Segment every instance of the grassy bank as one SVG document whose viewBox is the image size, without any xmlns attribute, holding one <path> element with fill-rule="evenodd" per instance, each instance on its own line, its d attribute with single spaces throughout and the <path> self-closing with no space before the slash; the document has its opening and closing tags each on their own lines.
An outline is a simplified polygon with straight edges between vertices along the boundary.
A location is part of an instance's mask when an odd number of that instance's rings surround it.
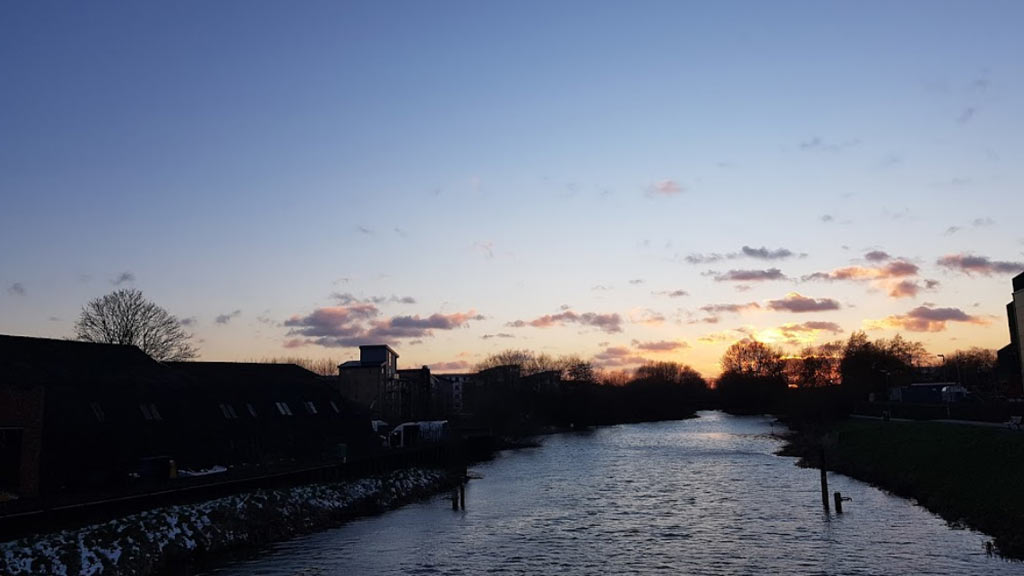
<svg viewBox="0 0 1024 576">
<path fill-rule="evenodd" d="M 950 522 L 969 526 L 993 536 L 999 552 L 1008 557 L 1024 559 L 1024 433 L 1004 429 L 929 422 L 890 422 L 851 419 L 837 423 L 826 429 L 804 429 L 794 437 L 786 452 L 802 456 L 805 464 L 817 466 L 819 447 L 824 441 L 828 468 L 876 485 L 898 495 L 913 499 Z"/>
</svg>

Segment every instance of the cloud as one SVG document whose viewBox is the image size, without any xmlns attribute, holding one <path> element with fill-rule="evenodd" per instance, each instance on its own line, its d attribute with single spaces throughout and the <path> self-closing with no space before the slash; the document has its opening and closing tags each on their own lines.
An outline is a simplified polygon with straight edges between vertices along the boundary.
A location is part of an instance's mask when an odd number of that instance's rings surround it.
<svg viewBox="0 0 1024 576">
<path fill-rule="evenodd" d="M 830 214 L 824 214 L 819 217 L 819 221 L 826 223 L 833 222 L 834 220 L 834 216 Z"/>
<path fill-rule="evenodd" d="M 640 350 L 655 352 L 666 352 L 688 348 L 689 346 L 687 343 L 678 341 L 661 341 L 641 342 L 637 340 L 632 341 L 633 346 Z"/>
<path fill-rule="evenodd" d="M 784 248 L 780 248 L 773 250 L 771 250 L 763 246 L 759 248 L 755 248 L 744 245 L 741 250 L 744 255 L 754 258 L 768 260 L 784 259 L 794 256 L 794 254 L 791 250 Z"/>
<path fill-rule="evenodd" d="M 671 197 L 685 192 L 685 190 L 680 184 L 673 180 L 661 180 L 651 185 L 648 189 L 648 196 L 658 196 Z"/>
<path fill-rule="evenodd" d="M 716 274 L 712 273 L 714 280 L 719 282 L 728 281 L 739 281 L 743 282 L 758 281 L 767 281 L 789 279 L 779 269 L 775 268 L 761 270 L 729 270 L 728 272 Z"/>
<path fill-rule="evenodd" d="M 641 308 L 635 308 L 629 312 L 629 319 L 631 323 L 649 325 L 660 325 L 666 320 L 664 315 L 653 310 Z"/>
<path fill-rule="evenodd" d="M 111 280 L 111 284 L 116 286 L 120 286 L 127 283 L 133 283 L 136 279 L 133 273 L 129 272 L 123 272 L 118 276 Z"/>
<path fill-rule="evenodd" d="M 895 315 L 879 320 L 868 320 L 864 323 L 871 329 L 898 329 L 916 332 L 940 332 L 945 330 L 948 322 L 955 322 L 973 324 L 989 324 L 988 320 L 982 317 L 970 315 L 957 308 L 936 308 L 926 305 L 912 309 L 905 315 Z"/>
<path fill-rule="evenodd" d="M 215 322 L 218 324 L 226 325 L 233 319 L 241 315 L 241 310 L 237 309 L 227 314 L 220 314 L 215 318 Z"/>
<path fill-rule="evenodd" d="M 799 333 L 829 332 L 835 334 L 842 333 L 843 329 L 838 324 L 833 322 L 815 321 L 809 321 L 804 323 L 794 324 L 785 324 L 780 327 L 781 332 L 794 334 Z"/>
<path fill-rule="evenodd" d="M 711 304 L 700 307 L 699 309 L 710 314 L 729 313 L 741 313 L 746 311 L 757 310 L 761 309 L 761 306 L 756 302 L 747 302 L 749 303 L 735 304 Z"/>
<path fill-rule="evenodd" d="M 989 276 L 993 274 L 1013 274 L 1024 271 L 1024 263 L 1008 261 L 994 261 L 986 257 L 960 253 L 943 256 L 936 261 L 938 265 L 952 270 L 961 272 L 969 276 L 975 274 Z"/>
<path fill-rule="evenodd" d="M 865 254 L 865 259 L 872 262 L 881 262 L 889 260 L 892 258 L 889 254 L 883 251 L 877 250 L 873 250 L 875 251 L 870 251 Z"/>
<path fill-rule="evenodd" d="M 24 296 L 27 292 L 25 286 L 19 282 L 15 282 L 9 286 L 7 290 L 8 294 L 15 296 Z"/>
<path fill-rule="evenodd" d="M 198 321 L 196 317 L 190 317 L 186 318 L 179 319 L 179 325 L 186 327 L 191 327 L 197 325 Z"/>
<path fill-rule="evenodd" d="M 528 326 L 543 328 L 568 324 L 577 324 L 595 327 L 607 333 L 614 333 L 621 332 L 622 317 L 616 313 L 606 314 L 588 313 L 578 313 L 571 311 L 566 311 L 558 314 L 542 316 L 530 321 L 518 320 L 508 323 L 507 326 L 518 328 Z"/>
<path fill-rule="evenodd" d="M 373 234 L 373 230 L 365 226 L 361 225 L 360 225 L 358 226 L 357 227 L 357 231 L 365 235 L 369 235 Z"/>
<path fill-rule="evenodd" d="M 311 343 L 327 347 L 354 346 L 370 343 L 391 343 L 401 339 L 416 339 L 432 336 L 435 330 L 453 330 L 464 326 L 471 320 L 479 320 L 484 318 L 473 310 L 463 313 L 442 314 L 438 313 L 425 317 L 417 315 L 406 315 L 380 319 L 380 310 L 371 303 L 357 303 L 345 306 L 336 306 L 320 308 L 305 316 L 293 316 L 283 323 L 290 328 L 286 336 L 303 337 Z"/>
<path fill-rule="evenodd" d="M 632 279 L 627 282 L 632 285 L 639 285 L 644 283 L 645 281 L 642 279 Z"/>
<path fill-rule="evenodd" d="M 814 136 L 799 143 L 800 149 L 804 151 L 819 151 L 836 153 L 860 145 L 860 139 L 850 139 L 840 142 L 830 142 L 826 141 L 820 137 Z"/>
<path fill-rule="evenodd" d="M 355 303 L 367 303 L 380 304 L 389 303 L 416 304 L 416 299 L 410 296 L 400 297 L 395 295 L 387 296 L 376 296 L 365 298 L 360 298 L 355 296 L 350 293 L 343 293 L 333 292 L 330 297 L 342 305 L 347 305 Z"/>
<path fill-rule="evenodd" d="M 496 338 L 515 338 L 514 334 L 506 333 L 498 333 L 494 334 L 484 334 L 480 339 L 486 340 Z"/>
<path fill-rule="evenodd" d="M 668 297 L 673 298 L 681 297 L 690 295 L 687 291 L 680 289 L 676 289 L 678 290 L 671 291 L 666 294 Z"/>
<path fill-rule="evenodd" d="M 925 280 L 923 283 L 910 280 L 903 280 L 888 286 L 888 295 L 893 298 L 916 297 L 921 290 L 932 290 L 938 286 L 939 282 L 935 280 Z"/>
<path fill-rule="evenodd" d="M 685 257 L 684 261 L 690 264 L 700 264 L 717 262 L 729 257 L 729 256 L 716 253 L 711 253 L 707 254 L 691 254 Z"/>
<path fill-rule="evenodd" d="M 469 369 L 473 366 L 470 363 L 464 360 L 441 362 L 429 364 L 429 368 L 434 372 L 461 371 Z"/>
<path fill-rule="evenodd" d="M 485 258 L 490 259 L 494 259 L 494 247 L 493 242 L 487 241 L 475 241 L 473 244 L 473 248 L 477 251 L 481 253 Z"/>
<path fill-rule="evenodd" d="M 850 266 L 833 270 L 829 272 L 820 272 L 804 276 L 802 281 L 815 280 L 837 281 L 841 280 L 862 281 L 909 277 L 917 275 L 919 267 L 913 263 L 903 260 L 893 260 L 883 266 L 875 267 Z"/>
<path fill-rule="evenodd" d="M 995 221 L 993 219 L 986 217 L 980 217 L 974 219 L 971 224 L 975 228 L 985 227 L 989 227 L 995 225 Z"/>
<path fill-rule="evenodd" d="M 957 118 L 957 123 L 962 124 L 966 124 L 970 122 L 974 117 L 977 111 L 976 107 L 970 106 L 972 107 L 966 107 Z"/>
<path fill-rule="evenodd" d="M 767 301 L 767 307 L 772 310 L 799 313 L 828 311 L 841 309 L 839 302 L 833 299 L 826 298 L 818 299 L 805 297 L 796 292 L 788 293 L 784 299 Z"/>
<path fill-rule="evenodd" d="M 620 347 L 608 347 L 603 351 L 595 355 L 592 360 L 593 364 L 601 368 L 615 368 L 640 365 L 647 363 L 647 359 L 637 354 L 630 348 L 618 346 Z"/>
<path fill-rule="evenodd" d="M 738 340 L 747 335 L 744 332 L 736 330 L 727 330 L 724 331 L 707 334 L 698 338 L 698 342 L 707 343 L 718 343 Z"/>
</svg>

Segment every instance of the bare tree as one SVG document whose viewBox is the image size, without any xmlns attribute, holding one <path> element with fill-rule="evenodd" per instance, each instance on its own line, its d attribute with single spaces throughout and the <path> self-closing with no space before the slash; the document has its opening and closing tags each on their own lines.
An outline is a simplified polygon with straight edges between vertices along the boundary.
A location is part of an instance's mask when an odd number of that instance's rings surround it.
<svg viewBox="0 0 1024 576">
<path fill-rule="evenodd" d="M 121 289 L 90 301 L 84 306 L 74 328 L 76 338 L 81 341 L 134 345 L 157 361 L 180 361 L 195 358 L 199 352 L 190 342 L 191 336 L 176 318 L 164 309 L 144 298 L 141 291 L 134 289 Z"/>
</svg>

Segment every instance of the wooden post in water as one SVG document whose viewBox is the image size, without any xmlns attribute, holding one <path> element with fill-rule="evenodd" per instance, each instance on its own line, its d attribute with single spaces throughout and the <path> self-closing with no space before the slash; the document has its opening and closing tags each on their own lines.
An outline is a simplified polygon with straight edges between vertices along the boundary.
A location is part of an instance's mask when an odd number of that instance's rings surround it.
<svg viewBox="0 0 1024 576">
<path fill-rule="evenodd" d="M 820 473 L 821 493 L 823 508 L 826 514 L 830 512 L 829 499 L 829 494 L 827 478 L 825 455 L 824 445 L 820 450 Z"/>
<path fill-rule="evenodd" d="M 458 487 L 453 487 L 452 494 L 451 493 L 452 509 L 454 511 L 459 511 L 459 491 Z"/>
<path fill-rule="evenodd" d="M 459 494 L 460 506 L 462 510 L 465 510 L 465 483 L 461 483 L 459 489 Z"/>
<path fill-rule="evenodd" d="M 834 501 L 835 509 L 837 514 L 843 514 L 842 501 L 843 499 L 841 494 L 838 490 L 834 494 Z"/>
</svg>

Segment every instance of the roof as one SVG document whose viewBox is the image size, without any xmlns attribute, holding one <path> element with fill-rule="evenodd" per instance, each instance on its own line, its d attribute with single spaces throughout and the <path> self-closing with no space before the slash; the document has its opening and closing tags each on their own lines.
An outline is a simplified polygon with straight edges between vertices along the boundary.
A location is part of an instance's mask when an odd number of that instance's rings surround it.
<svg viewBox="0 0 1024 576">
<path fill-rule="evenodd" d="M 351 360 L 339 365 L 339 369 L 366 368 L 371 368 L 378 367 L 382 366 L 385 362 L 383 360 L 379 361 L 365 362 L 358 360 Z"/>
<path fill-rule="evenodd" d="M 75 384 L 125 382 L 139 382 L 168 379 L 170 375 L 162 364 L 152 359 L 135 346 L 6 335 L 0 335 L 0 379 L 13 383 L 30 384 Z"/>
<path fill-rule="evenodd" d="M 202 362 L 187 361 L 183 362 L 169 362 L 165 365 L 199 380 L 236 380 L 243 379 L 247 382 L 271 381 L 275 382 L 304 380 L 318 380 L 318 375 L 295 364 L 285 364 L 248 362 Z"/>
<path fill-rule="evenodd" d="M 375 344 L 373 345 L 360 345 L 359 348 L 361 351 L 365 349 L 386 349 L 397 358 L 399 356 L 397 352 L 389 346 L 385 344 Z"/>
</svg>

